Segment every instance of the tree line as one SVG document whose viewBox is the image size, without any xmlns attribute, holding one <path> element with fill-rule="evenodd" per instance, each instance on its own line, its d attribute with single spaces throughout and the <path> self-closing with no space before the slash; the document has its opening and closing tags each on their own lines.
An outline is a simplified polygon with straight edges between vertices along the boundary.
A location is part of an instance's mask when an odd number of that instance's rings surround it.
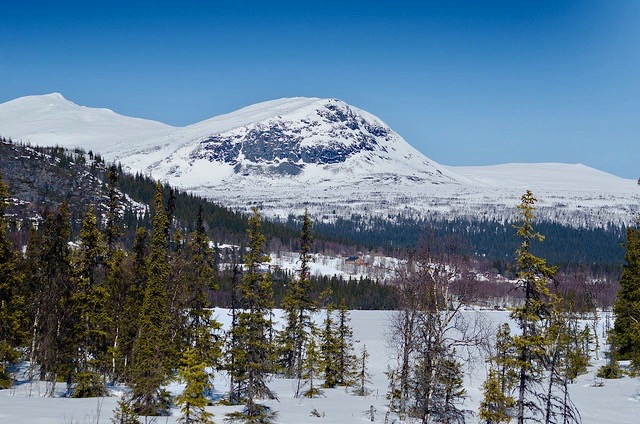
<svg viewBox="0 0 640 424">
<path fill-rule="evenodd" d="M 244 410 L 227 418 L 252 422 L 268 420 L 275 415 L 256 400 L 274 396 L 267 383 L 270 376 L 276 374 L 298 379 L 297 396 L 318 396 L 321 392 L 317 382 L 322 380 L 327 388 L 352 381 L 356 364 L 346 302 L 336 303 L 330 289 L 321 294 L 326 319 L 322 329 L 316 328 L 311 316 L 319 311 L 318 301 L 311 299 L 309 265 L 312 242 L 310 217 L 305 213 L 302 228 L 299 272 L 288 281 L 282 304 L 284 311 L 283 331 L 275 331 L 273 290 L 260 214 L 255 208 L 247 226 L 248 245 L 241 262 L 233 264 L 231 298 L 232 327 L 225 333 L 212 315 L 210 295 L 217 287 L 216 253 L 206 233 L 202 210 L 198 212 L 193 230 L 184 235 L 175 222 L 161 184 L 157 183 L 151 230 L 139 227 L 130 250 L 121 242 L 121 202 L 116 167 L 110 168 L 107 211 L 101 220 L 91 208 L 86 212 L 77 239 L 72 240 L 69 211 L 64 203 L 57 209 L 48 211 L 39 225 L 30 228 L 28 242 L 23 252 L 15 248 L 8 237 L 5 213 L 7 187 L 0 181 L 0 388 L 11 387 L 18 363 L 28 361 L 30 378 L 46 382 L 46 395 L 55 396 L 57 385 L 63 384 L 68 397 L 105 396 L 107 384 L 124 384 L 131 389 L 115 411 L 116 422 L 137 422 L 139 416 L 167 415 L 172 401 L 182 408 L 182 422 L 210 422 L 211 416 L 206 410 L 213 372 L 227 372 L 232 382 L 227 402 L 244 405 Z M 187 383 L 184 392 L 174 399 L 162 387 L 175 377 Z"/>
</svg>

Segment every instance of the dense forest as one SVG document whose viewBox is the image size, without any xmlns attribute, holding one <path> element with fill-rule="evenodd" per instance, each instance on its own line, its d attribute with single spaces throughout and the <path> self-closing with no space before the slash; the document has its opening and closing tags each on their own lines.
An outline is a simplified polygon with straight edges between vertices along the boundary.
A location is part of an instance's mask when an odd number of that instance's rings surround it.
<svg viewBox="0 0 640 424">
<path fill-rule="evenodd" d="M 125 249 L 132 249 L 139 228 L 151 229 L 155 208 L 153 200 L 157 182 L 146 175 L 125 173 L 119 165 L 108 166 L 98 154 L 77 149 L 71 151 L 57 147 L 34 147 L 2 139 L 0 165 L 9 186 L 10 200 L 7 208 L 9 237 L 17 248 L 27 246 L 30 228 L 38 225 L 47 214 L 65 203 L 69 212 L 70 240 L 78 240 L 83 219 L 89 206 L 93 207 L 100 226 L 104 224 L 109 200 L 109 169 L 113 170 L 117 176 L 121 205 L 120 213 L 121 233 L 119 241 Z M 496 280 L 491 276 L 515 277 L 516 273 L 513 256 L 518 243 L 511 224 L 487 221 L 469 222 L 458 220 L 435 222 L 425 222 L 405 219 L 399 216 L 380 218 L 355 215 L 348 218 L 338 218 L 330 222 L 323 218 L 313 217 L 314 239 L 312 252 L 350 256 L 359 252 L 376 252 L 405 260 L 420 246 L 437 245 L 443 240 L 456 245 L 456 252 L 476 274 L 489 275 L 491 282 L 467 272 L 468 280 L 473 280 L 478 299 L 487 305 L 502 304 L 514 298 L 508 282 Z M 598 306 L 611 307 L 622 263 L 624 228 L 590 229 L 576 229 L 551 223 L 538 222 L 537 226 L 546 237 L 544 242 L 533 247 L 535 253 L 548 258 L 551 263 L 559 266 L 559 289 L 585 307 L 595 295 Z M 196 227 L 199 210 L 206 234 L 216 247 L 221 244 L 238 246 L 236 258 L 223 257 L 220 251 L 213 259 L 218 270 L 219 290 L 211 294 L 212 305 L 229 306 L 233 272 L 222 261 L 242 263 L 247 241 L 246 227 L 249 217 L 207 200 L 163 184 L 161 188 L 173 231 L 188 235 Z M 311 276 L 314 298 L 329 287 L 347 302 L 349 309 L 393 309 L 398 305 L 394 287 L 367 278 L 350 281 L 337 276 Z M 267 251 L 297 251 L 301 248 L 298 236 L 301 223 L 301 216 L 291 215 L 286 222 L 262 221 Z M 286 271 L 273 270 L 276 306 L 280 305 L 287 282 L 292 278 Z M 594 289 L 587 281 L 598 281 Z"/>
<path fill-rule="evenodd" d="M 513 222 L 499 222 L 487 220 L 470 221 L 458 218 L 447 221 L 423 221 L 396 216 L 383 218 L 360 215 L 353 215 L 348 218 L 338 218 L 333 222 L 315 222 L 316 233 L 347 243 L 353 243 L 371 249 L 380 249 L 391 254 L 400 250 L 417 246 L 424 240 L 425 234 L 431 233 L 440 238 L 457 238 L 465 246 L 466 254 L 497 261 L 512 262 L 517 244 L 517 238 L 513 231 Z M 550 222 L 538 222 L 537 227 L 546 237 L 546 241 L 535 247 L 536 254 L 544 255 L 552 263 L 569 266 L 591 264 L 596 264 L 601 267 L 619 268 L 623 261 L 624 252 L 620 245 L 624 241 L 626 228 L 616 227 L 585 229 L 573 228 Z M 295 223 L 295 218 L 290 216 L 289 223 Z"/>
</svg>

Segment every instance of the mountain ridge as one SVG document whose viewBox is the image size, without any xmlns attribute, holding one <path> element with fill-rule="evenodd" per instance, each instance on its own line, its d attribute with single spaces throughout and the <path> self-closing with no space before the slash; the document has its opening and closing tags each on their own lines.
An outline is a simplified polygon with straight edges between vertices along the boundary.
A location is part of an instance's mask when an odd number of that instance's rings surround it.
<svg viewBox="0 0 640 424">
<path fill-rule="evenodd" d="M 640 201 L 635 182 L 582 165 L 554 164 L 508 164 L 478 167 L 456 167 L 441 165 L 420 153 L 378 117 L 339 100 L 301 97 L 278 99 L 260 103 L 183 127 L 174 127 L 157 122 L 124 116 L 107 109 L 80 107 L 57 93 L 24 97 L 0 105 L 0 135 L 40 144 L 80 147 L 100 153 L 108 160 L 121 162 L 126 169 L 151 175 L 173 185 L 242 210 L 258 203 L 267 215 L 283 217 L 304 206 L 328 218 L 364 212 L 375 215 L 401 214 L 418 218 L 452 219 L 457 216 L 499 220 L 512 219 L 520 194 L 531 188 L 540 200 L 541 218 L 582 226 L 626 225 L 633 219 Z"/>
</svg>

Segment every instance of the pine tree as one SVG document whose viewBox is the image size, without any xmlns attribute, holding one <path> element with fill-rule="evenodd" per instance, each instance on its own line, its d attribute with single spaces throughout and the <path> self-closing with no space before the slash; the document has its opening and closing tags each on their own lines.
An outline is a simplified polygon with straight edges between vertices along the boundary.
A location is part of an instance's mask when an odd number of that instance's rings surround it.
<svg viewBox="0 0 640 424">
<path fill-rule="evenodd" d="M 312 237 L 311 233 L 312 223 L 307 210 L 305 210 L 300 241 L 301 243 L 299 258 L 300 267 L 297 273 L 297 278 L 291 279 L 288 285 L 286 294 L 281 305 L 284 310 L 286 323 L 278 338 L 278 343 L 280 347 L 279 360 L 279 366 L 285 375 L 296 378 L 300 380 L 302 372 L 302 365 L 304 353 L 304 348 L 311 333 L 313 325 L 311 315 L 315 309 L 315 305 L 310 296 L 311 288 L 310 269 Z M 295 393 L 295 397 L 299 396 L 299 384 Z"/>
<path fill-rule="evenodd" d="M 313 398 L 321 396 L 323 392 L 321 391 L 319 387 L 314 384 L 318 377 L 320 370 L 321 361 L 319 349 L 314 337 L 313 336 L 308 339 L 305 349 L 305 356 L 303 361 L 303 365 L 301 378 L 309 385 L 308 389 L 301 393 L 303 397 L 309 398 Z"/>
<path fill-rule="evenodd" d="M 115 410 L 114 408 L 114 416 L 111 420 L 111 424 L 141 424 L 139 419 L 132 404 L 132 400 L 125 395 L 123 395 L 118 402 Z"/>
<path fill-rule="evenodd" d="M 196 349 L 198 357 L 202 358 L 208 366 L 216 365 L 221 355 L 217 336 L 214 332 L 221 328 L 221 324 L 212 318 L 212 312 L 209 308 L 209 292 L 216 288 L 215 281 L 215 268 L 214 259 L 215 253 L 209 245 L 209 240 L 206 234 L 204 226 L 202 208 L 200 207 L 195 231 L 191 235 L 185 250 L 186 259 L 189 267 L 184 279 L 185 290 L 188 294 L 187 303 L 187 345 Z"/>
<path fill-rule="evenodd" d="M 132 385 L 133 377 L 132 369 L 134 345 L 138 337 L 138 330 L 140 326 L 141 314 L 148 274 L 147 268 L 148 244 L 148 232 L 143 228 L 138 228 L 130 255 L 126 256 L 124 251 L 117 249 L 109 257 L 107 264 L 108 268 L 106 282 L 113 311 L 113 328 L 111 332 L 112 368 L 112 378 L 116 381 L 126 381 Z"/>
<path fill-rule="evenodd" d="M 210 391 L 212 387 L 209 376 L 205 370 L 205 363 L 198 359 L 198 352 L 192 348 L 188 348 L 183 355 L 183 365 L 179 369 L 179 378 L 187 384 L 184 391 L 175 398 L 176 405 L 180 407 L 182 415 L 178 420 L 179 423 L 190 424 L 190 423 L 204 424 L 213 423 L 212 419 L 213 415 L 205 409 L 210 403 L 204 394 Z"/>
<path fill-rule="evenodd" d="M 249 249 L 245 256 L 245 270 L 240 287 L 242 310 L 238 313 L 237 324 L 232 330 L 235 341 L 231 354 L 234 358 L 233 368 L 229 370 L 235 382 L 244 388 L 242 395 L 245 401 L 245 411 L 240 414 L 229 414 L 228 419 L 240 419 L 246 422 L 266 422 L 274 417 L 268 407 L 258 404 L 255 400 L 264 398 L 275 399 L 275 395 L 267 385 L 267 380 L 274 367 L 274 349 L 269 340 L 270 324 L 269 316 L 273 307 L 273 294 L 270 273 L 262 267 L 269 262 L 269 256 L 264 253 L 264 244 L 265 238 L 261 228 L 261 219 L 258 210 L 254 207 L 252 215 L 249 219 L 247 233 L 249 241 Z"/>
<path fill-rule="evenodd" d="M 524 304 L 515 308 L 510 315 L 520 327 L 521 334 L 514 337 L 517 354 L 517 367 L 519 368 L 518 393 L 516 400 L 518 424 L 524 424 L 525 420 L 543 416 L 549 416 L 548 403 L 549 396 L 542 387 L 544 374 L 549 365 L 544 356 L 554 339 L 548 332 L 556 314 L 560 300 L 548 287 L 548 283 L 554 276 L 556 269 L 548 265 L 545 259 L 536 256 L 531 252 L 532 242 L 543 241 L 544 237 L 533 230 L 534 213 L 536 200 L 530 190 L 522 196 L 519 208 L 521 215 L 521 224 L 515 227 L 521 243 L 516 252 L 517 275 L 520 289 L 524 291 Z"/>
<path fill-rule="evenodd" d="M 155 205 L 155 214 L 153 222 L 153 233 L 151 249 L 147 262 L 148 274 L 140 316 L 140 322 L 137 339 L 134 346 L 133 357 L 133 391 L 137 412 L 143 415 L 159 415 L 169 412 L 162 409 L 164 400 L 160 388 L 165 381 L 169 365 L 167 360 L 169 356 L 168 324 L 170 319 L 167 312 L 167 301 L 166 286 L 170 271 L 168 260 L 168 243 L 165 231 L 169 224 L 163 205 L 162 186 L 158 182 L 154 201 Z"/>
<path fill-rule="evenodd" d="M 79 345 L 78 371 L 83 373 L 94 372 L 106 373 L 108 369 L 108 335 L 111 324 L 111 312 L 108 307 L 109 293 L 104 285 L 102 269 L 104 268 L 102 262 L 106 249 L 100 232 L 97 227 L 97 220 L 91 207 L 85 215 L 80 232 L 80 245 L 76 252 L 77 260 L 76 265 L 78 282 L 72 298 L 78 318 L 76 325 Z M 106 391 L 102 389 L 98 389 L 99 394 Z"/>
<path fill-rule="evenodd" d="M 320 335 L 320 351 L 324 382 L 323 386 L 326 388 L 336 388 L 339 378 L 339 372 L 337 360 L 338 353 L 338 345 L 335 325 L 333 319 L 333 309 L 331 303 L 326 305 L 325 318 Z"/>
<path fill-rule="evenodd" d="M 371 376 L 368 371 L 367 366 L 368 360 L 370 356 L 366 348 L 366 345 L 363 345 L 361 353 L 358 359 L 357 386 L 356 390 L 353 392 L 358 396 L 367 396 L 370 392 L 366 385 L 371 383 Z"/>
<path fill-rule="evenodd" d="M 76 290 L 70 258 L 69 242 L 71 230 L 69 212 L 67 206 L 64 202 L 56 213 L 48 211 L 42 224 L 42 236 L 39 248 L 38 262 L 40 267 L 38 296 L 35 300 L 35 315 L 32 320 L 35 337 L 32 346 L 35 351 L 33 359 L 40 364 L 41 378 L 49 381 L 47 396 L 54 396 L 56 383 L 60 377 L 66 381 L 69 389 L 74 375 L 77 358 L 77 313 L 71 300 L 73 294 Z"/>
<path fill-rule="evenodd" d="M 515 399 L 511 396 L 504 393 L 501 386 L 500 376 L 492 366 L 483 385 L 483 390 L 484 396 L 480 405 L 479 416 L 483 423 L 488 424 L 494 424 L 509 423 L 513 416 L 513 409 L 515 406 Z"/>
<path fill-rule="evenodd" d="M 349 386 L 353 384 L 354 378 L 356 358 L 353 352 L 353 332 L 350 326 L 350 315 L 345 302 L 343 298 L 339 306 L 336 338 L 337 385 Z"/>
<path fill-rule="evenodd" d="M 27 338 L 27 334 L 25 330 L 26 316 L 24 312 L 25 304 L 25 298 L 22 292 L 23 276 L 18 267 L 17 261 L 18 259 L 13 247 L 7 237 L 7 225 L 4 217 L 6 201 L 8 196 L 7 186 L 3 182 L 0 172 L 0 390 L 12 386 L 12 379 L 9 373 L 9 367 L 19 359 L 19 348 L 23 346 Z"/>
<path fill-rule="evenodd" d="M 544 423 L 562 422 L 566 424 L 581 422 L 580 414 L 569 397 L 568 389 L 570 364 L 569 354 L 571 341 L 569 335 L 566 318 L 559 311 L 554 311 L 547 329 L 546 341 L 543 351 L 543 363 L 547 374 L 544 392 L 537 394 L 543 405 Z"/>
<path fill-rule="evenodd" d="M 466 393 L 464 388 L 463 375 L 460 363 L 452 355 L 447 357 L 440 363 L 437 375 L 436 383 L 434 389 L 433 410 L 432 415 L 436 422 L 440 422 L 450 424 L 464 424 L 465 420 L 465 412 L 462 407 Z"/>
<path fill-rule="evenodd" d="M 483 386 L 484 397 L 480 407 L 480 417 L 483 422 L 490 424 L 506 423 L 512 420 L 514 414 L 515 400 L 513 396 L 513 392 L 519 377 L 518 373 L 517 354 L 515 343 L 510 333 L 510 327 L 508 323 L 503 323 L 498 329 L 495 342 L 495 352 L 489 357 L 490 365 L 489 372 Z"/>
<path fill-rule="evenodd" d="M 43 315 L 43 301 L 45 293 L 43 270 L 42 264 L 40 259 L 42 243 L 41 233 L 33 226 L 29 226 L 28 237 L 25 252 L 19 263 L 20 269 L 26 280 L 25 289 L 27 301 L 26 304 L 26 310 L 29 326 L 28 331 L 30 340 L 29 341 L 28 359 L 30 364 L 36 364 L 38 358 L 40 353 L 39 348 L 39 342 L 41 338 L 41 334 Z M 31 366 L 29 369 L 30 380 L 34 378 L 35 367 Z"/>
<path fill-rule="evenodd" d="M 587 368 L 589 364 L 589 357 L 588 340 L 590 336 L 590 332 L 589 327 L 585 325 L 584 329 L 580 330 L 578 326 L 578 318 L 576 314 L 563 313 L 562 319 L 564 324 L 565 332 L 562 336 L 564 361 L 563 361 L 565 368 L 563 372 L 564 375 L 572 384 L 578 376 L 587 372 Z"/>
<path fill-rule="evenodd" d="M 115 249 L 119 236 L 122 234 L 122 230 L 119 224 L 121 220 L 122 206 L 122 201 L 120 192 L 118 190 L 118 171 L 116 165 L 112 164 L 108 169 L 107 180 L 108 201 L 107 204 L 106 223 L 104 231 L 105 238 L 108 251 L 111 252 Z"/>
<path fill-rule="evenodd" d="M 610 345 L 614 346 L 612 361 L 619 360 L 631 360 L 632 366 L 637 373 L 640 369 L 640 229 L 637 225 L 627 229 L 627 239 L 625 245 L 625 261 L 620 280 L 620 286 L 613 309 L 615 316 L 614 328 L 610 334 Z"/>
<path fill-rule="evenodd" d="M 509 323 L 505 323 L 500 326 L 496 335 L 496 340 L 495 355 L 491 358 L 493 363 L 492 367 L 495 371 L 499 385 L 499 389 L 503 397 L 507 398 L 511 397 L 519 377 L 518 373 L 517 354 L 515 343 L 510 331 Z"/>
</svg>

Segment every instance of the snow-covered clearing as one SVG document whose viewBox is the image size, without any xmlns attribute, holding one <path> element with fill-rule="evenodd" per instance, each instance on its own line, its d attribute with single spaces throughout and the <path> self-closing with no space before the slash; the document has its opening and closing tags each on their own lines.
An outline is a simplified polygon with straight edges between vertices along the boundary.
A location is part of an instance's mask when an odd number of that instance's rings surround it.
<svg viewBox="0 0 640 424">
<path fill-rule="evenodd" d="M 369 365 L 372 376 L 372 396 L 358 397 L 351 394 L 349 388 L 324 389 L 325 397 L 314 399 L 297 399 L 293 397 L 295 380 L 274 378 L 269 385 L 278 393 L 279 401 L 265 402 L 278 412 L 278 422 L 285 424 L 310 423 L 338 424 L 364 422 L 370 422 L 368 412 L 372 404 L 376 411 L 375 422 L 384 422 L 387 402 L 385 395 L 388 383 L 384 373 L 388 364 L 392 364 L 393 353 L 388 350 L 385 340 L 391 311 L 351 311 L 351 317 L 357 354 L 364 343 L 371 355 Z M 122 388 L 118 387 L 111 388 L 114 397 L 95 399 L 46 398 L 44 383 L 34 383 L 22 380 L 14 389 L 0 391 L 0 423 L 49 424 L 72 424 L 109 423 Z M 606 380 L 603 387 L 593 387 L 595 370 L 604 363 L 602 351 L 598 362 L 593 360 L 588 374 L 578 377 L 577 382 L 570 387 L 571 396 L 581 413 L 584 424 L 635 424 L 639 422 L 640 412 L 640 380 L 628 377 L 618 380 Z M 480 360 L 468 370 L 465 384 L 468 395 L 465 408 L 476 412 L 481 399 L 481 387 L 486 373 L 484 361 Z M 471 317 L 477 313 L 485 315 L 494 326 L 509 319 L 507 311 L 464 311 Z M 216 416 L 216 422 L 223 422 L 225 414 L 240 407 L 214 406 L 209 408 Z M 155 423 L 176 423 L 180 412 L 173 408 L 171 417 L 156 417 Z M 227 390 L 228 381 L 222 376 L 217 376 L 215 383 L 216 391 L 223 393 Z M 216 309 L 215 314 L 226 327 L 230 320 L 227 309 Z M 168 387 L 175 394 L 183 387 L 176 383 Z M 467 423 L 478 423 L 478 416 L 469 416 Z M 57 384 L 60 395 L 65 389 L 65 384 Z M 315 409 L 322 417 L 314 417 L 309 414 Z M 316 319 L 321 322 L 322 316 L 316 315 Z M 390 423 L 398 417 L 391 416 Z"/>
</svg>

